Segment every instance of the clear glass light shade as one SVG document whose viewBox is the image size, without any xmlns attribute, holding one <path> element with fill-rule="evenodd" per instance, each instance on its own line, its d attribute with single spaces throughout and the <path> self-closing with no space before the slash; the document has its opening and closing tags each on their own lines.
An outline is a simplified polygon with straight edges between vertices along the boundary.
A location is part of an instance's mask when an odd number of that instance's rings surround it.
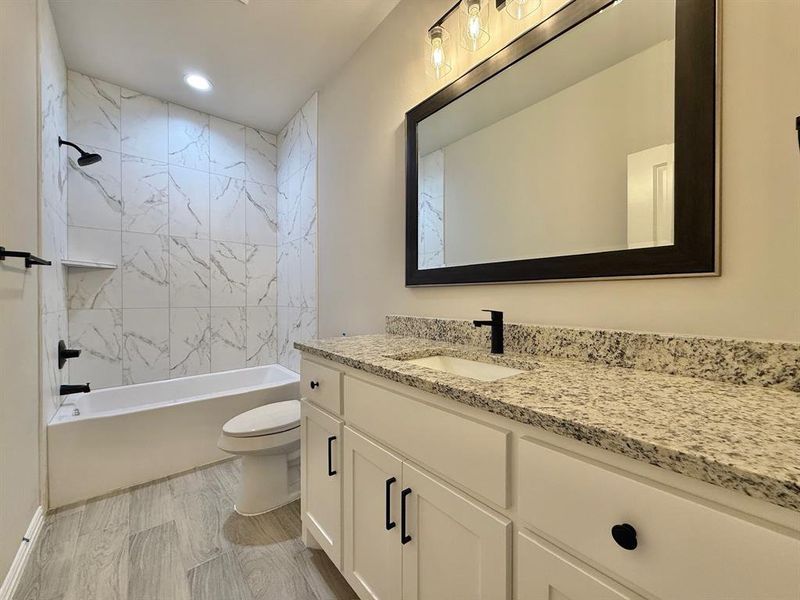
<svg viewBox="0 0 800 600">
<path fill-rule="evenodd" d="M 488 0 L 462 0 L 459 10 L 459 18 L 460 42 L 463 47 L 471 51 L 475 51 L 484 46 L 490 40 L 489 27 L 489 23 L 490 13 Z"/>
<path fill-rule="evenodd" d="M 429 31 L 427 36 L 426 53 L 426 73 L 435 79 L 439 79 L 447 75 L 452 69 L 452 59 L 453 53 L 451 47 L 449 34 L 442 26 L 436 26 Z"/>
<path fill-rule="evenodd" d="M 542 4 L 542 0 L 506 0 L 506 10 L 509 15 L 518 20 L 522 19 L 530 15 L 535 11 L 540 8 Z"/>
</svg>

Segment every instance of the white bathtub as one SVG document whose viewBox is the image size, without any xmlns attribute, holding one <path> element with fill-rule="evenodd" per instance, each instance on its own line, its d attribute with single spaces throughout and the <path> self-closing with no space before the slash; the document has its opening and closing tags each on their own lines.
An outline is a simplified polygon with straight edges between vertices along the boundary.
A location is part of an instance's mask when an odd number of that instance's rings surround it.
<svg viewBox="0 0 800 600">
<path fill-rule="evenodd" d="M 227 420 L 244 411 L 269 403 L 299 398 L 299 376 L 278 364 L 107 389 L 69 396 L 48 425 L 49 507 L 54 508 L 214 462 L 229 456 L 217 448 L 216 441 L 222 426 Z"/>
</svg>

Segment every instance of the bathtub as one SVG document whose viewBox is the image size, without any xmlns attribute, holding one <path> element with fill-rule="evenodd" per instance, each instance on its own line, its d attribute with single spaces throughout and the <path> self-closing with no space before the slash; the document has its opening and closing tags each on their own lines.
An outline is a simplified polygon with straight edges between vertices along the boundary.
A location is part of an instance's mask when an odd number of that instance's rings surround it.
<svg viewBox="0 0 800 600">
<path fill-rule="evenodd" d="M 68 396 L 49 424 L 47 430 L 49 489 L 49 505 L 54 508 L 174 474 L 230 457 L 217 448 L 216 442 L 222 426 L 228 419 L 247 410 L 269 403 L 299 398 L 299 375 L 279 365 L 265 366 L 99 390 L 86 394 Z"/>
</svg>

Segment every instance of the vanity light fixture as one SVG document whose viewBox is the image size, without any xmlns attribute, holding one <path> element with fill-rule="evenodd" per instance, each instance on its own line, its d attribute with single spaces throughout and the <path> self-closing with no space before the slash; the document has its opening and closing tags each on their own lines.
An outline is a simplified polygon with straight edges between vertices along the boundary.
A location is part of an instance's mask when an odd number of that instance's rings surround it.
<svg viewBox="0 0 800 600">
<path fill-rule="evenodd" d="M 440 25 L 436 25 L 428 31 L 427 40 L 427 72 L 435 79 L 439 79 L 445 76 L 452 70 L 449 33 Z"/>
<path fill-rule="evenodd" d="M 210 91 L 213 87 L 211 83 L 205 76 L 195 73 L 189 73 L 184 76 L 185 83 L 196 90 L 204 92 Z"/>
<path fill-rule="evenodd" d="M 449 47 L 450 36 L 444 23 L 458 10 L 458 36 L 460 45 L 469 51 L 475 51 L 486 45 L 490 39 L 490 28 L 489 24 L 491 11 L 488 4 L 493 4 L 498 12 L 505 10 L 508 15 L 515 19 L 520 20 L 529 16 L 541 8 L 543 0 L 459 0 L 450 9 L 429 28 L 426 38 L 426 73 L 435 79 L 440 79 L 448 74 L 452 69 L 451 58 L 453 54 Z"/>
<path fill-rule="evenodd" d="M 505 10 L 514 19 L 520 20 L 528 16 L 541 7 L 542 3 L 542 0 L 505 0 Z"/>
<path fill-rule="evenodd" d="M 475 51 L 487 44 L 490 39 L 489 28 L 488 30 L 489 17 L 488 0 L 461 0 L 459 14 L 459 20 L 460 42 L 463 47 L 470 51 Z"/>
</svg>

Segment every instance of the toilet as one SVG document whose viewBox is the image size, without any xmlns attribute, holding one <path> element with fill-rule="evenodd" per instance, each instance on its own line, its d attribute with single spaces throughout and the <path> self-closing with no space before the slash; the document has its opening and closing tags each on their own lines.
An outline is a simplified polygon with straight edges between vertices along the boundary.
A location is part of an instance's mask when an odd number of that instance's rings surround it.
<svg viewBox="0 0 800 600">
<path fill-rule="evenodd" d="M 241 481 L 237 500 L 234 506 L 235 511 L 244 516 L 252 516 L 264 513 L 289 503 L 299 497 L 299 468 L 290 470 L 290 464 L 299 458 L 300 440 L 300 403 L 297 399 L 273 403 L 244 412 L 225 423 L 218 439 L 217 446 L 225 452 L 242 457 Z M 290 477 L 291 470 L 297 471 L 298 477 Z"/>
</svg>

